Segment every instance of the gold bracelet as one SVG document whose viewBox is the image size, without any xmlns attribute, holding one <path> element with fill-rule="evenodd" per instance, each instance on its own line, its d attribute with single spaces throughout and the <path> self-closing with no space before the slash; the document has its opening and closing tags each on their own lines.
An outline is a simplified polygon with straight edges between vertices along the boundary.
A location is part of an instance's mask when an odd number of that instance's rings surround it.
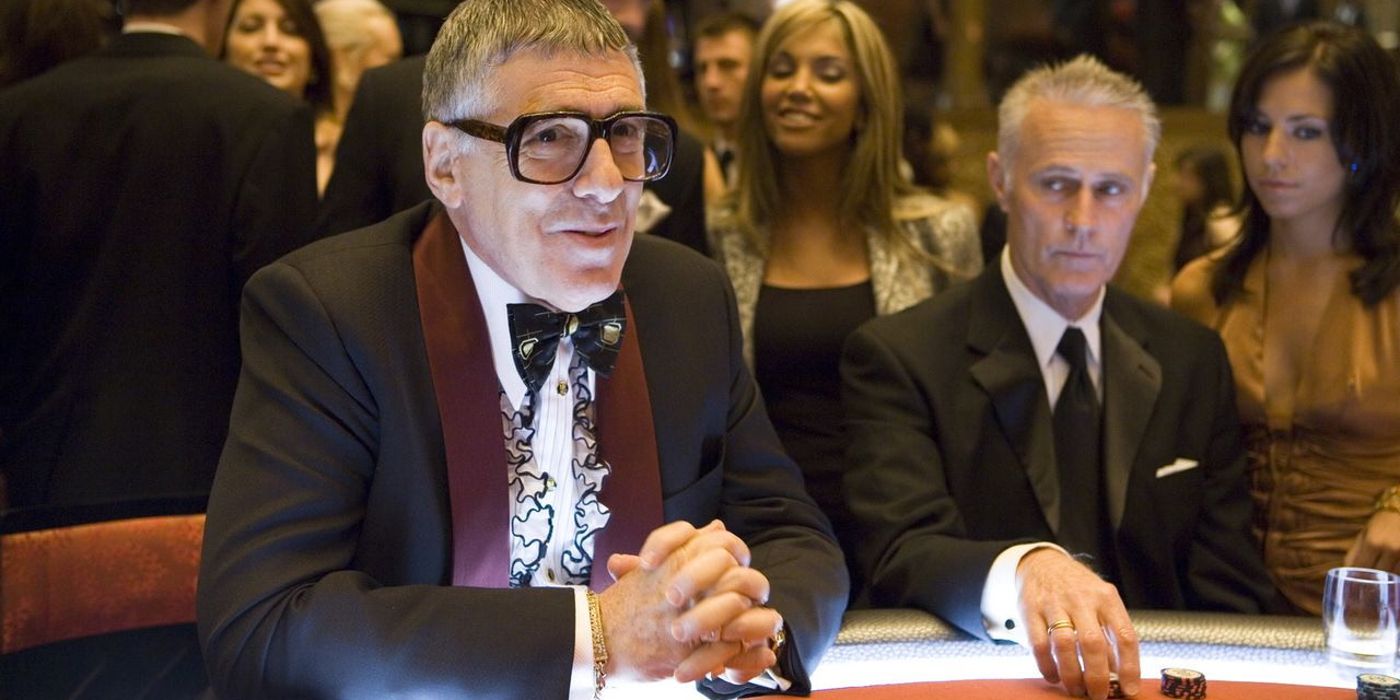
<svg viewBox="0 0 1400 700">
<path fill-rule="evenodd" d="M 1390 512 L 1400 513 L 1400 486 L 1391 486 L 1381 492 L 1376 499 L 1373 505 L 1373 512 L 1389 511 Z"/>
<path fill-rule="evenodd" d="M 585 592 L 588 605 L 588 609 L 593 651 L 594 700 L 600 700 L 606 683 L 606 670 L 608 659 L 608 653 L 604 633 L 601 610 L 598 597 L 592 590 L 586 589 Z"/>
</svg>

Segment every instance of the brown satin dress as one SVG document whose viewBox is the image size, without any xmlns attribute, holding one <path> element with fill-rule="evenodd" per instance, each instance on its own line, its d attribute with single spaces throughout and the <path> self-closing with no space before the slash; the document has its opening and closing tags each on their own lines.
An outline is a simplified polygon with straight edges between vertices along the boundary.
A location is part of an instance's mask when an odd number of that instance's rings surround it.
<svg viewBox="0 0 1400 700">
<path fill-rule="evenodd" d="M 1218 331 L 1226 345 L 1235 380 L 1252 481 L 1256 531 L 1262 543 L 1265 561 L 1279 589 L 1295 607 L 1312 614 L 1320 614 L 1323 583 L 1327 570 L 1340 564 L 1370 515 L 1375 498 L 1383 489 L 1400 483 L 1400 289 L 1368 309 L 1351 291 L 1348 278 L 1337 276 L 1311 351 L 1302 368 L 1292 410 L 1265 394 L 1265 324 L 1289 322 L 1286 315 L 1272 319 L 1265 314 L 1266 257 L 1262 254 L 1251 265 L 1244 281 L 1244 293 L 1222 308 L 1216 308 L 1209 292 L 1209 280 L 1216 261 L 1202 258 L 1185 267 L 1174 285 L 1173 306 Z M 1273 290 L 1273 309 L 1289 309 L 1288 290 Z"/>
</svg>

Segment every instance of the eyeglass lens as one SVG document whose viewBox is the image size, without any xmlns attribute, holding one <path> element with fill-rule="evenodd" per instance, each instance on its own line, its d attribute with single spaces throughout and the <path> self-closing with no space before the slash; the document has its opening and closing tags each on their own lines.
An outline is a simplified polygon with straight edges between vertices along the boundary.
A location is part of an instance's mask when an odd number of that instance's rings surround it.
<svg viewBox="0 0 1400 700">
<path fill-rule="evenodd" d="M 577 116 L 544 118 L 530 123 L 520 133 L 516 167 L 523 178 L 544 182 L 558 182 L 571 178 L 585 158 L 591 145 L 589 123 Z M 612 123 L 607 139 L 612 157 L 624 179 L 637 181 L 655 178 L 665 171 L 670 158 L 670 131 L 667 123 L 652 117 L 636 115 L 620 118 Z"/>
</svg>

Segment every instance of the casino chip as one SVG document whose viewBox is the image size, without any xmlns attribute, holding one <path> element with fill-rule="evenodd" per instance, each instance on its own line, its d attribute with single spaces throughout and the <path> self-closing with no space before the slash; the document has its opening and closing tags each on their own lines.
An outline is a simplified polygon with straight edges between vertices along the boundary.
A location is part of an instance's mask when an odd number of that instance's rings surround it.
<svg viewBox="0 0 1400 700">
<path fill-rule="evenodd" d="M 1109 677 L 1109 692 L 1107 697 L 1110 699 L 1122 699 L 1127 697 L 1124 692 L 1121 686 L 1118 675 L 1114 672 L 1110 672 Z"/>
<path fill-rule="evenodd" d="M 1180 668 L 1164 668 L 1161 672 L 1161 692 L 1165 697 L 1198 700 L 1206 697 L 1207 689 L 1206 679 L 1203 674 L 1195 670 Z"/>
<path fill-rule="evenodd" d="M 1359 674 L 1357 678 L 1357 700 L 1400 700 L 1400 678 L 1379 674 Z"/>
</svg>

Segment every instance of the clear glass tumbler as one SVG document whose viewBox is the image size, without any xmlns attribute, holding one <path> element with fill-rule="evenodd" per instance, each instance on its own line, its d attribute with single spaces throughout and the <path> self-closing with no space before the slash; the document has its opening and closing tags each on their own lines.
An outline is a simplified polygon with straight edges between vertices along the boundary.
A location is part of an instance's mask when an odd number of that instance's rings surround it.
<svg viewBox="0 0 1400 700">
<path fill-rule="evenodd" d="M 1397 642 L 1400 638 L 1400 577 L 1393 573 L 1358 567 L 1339 567 L 1330 570 L 1326 576 L 1323 603 L 1323 621 L 1331 666 L 1344 678 L 1353 679 L 1361 673 L 1392 673 L 1396 663 Z"/>
</svg>

